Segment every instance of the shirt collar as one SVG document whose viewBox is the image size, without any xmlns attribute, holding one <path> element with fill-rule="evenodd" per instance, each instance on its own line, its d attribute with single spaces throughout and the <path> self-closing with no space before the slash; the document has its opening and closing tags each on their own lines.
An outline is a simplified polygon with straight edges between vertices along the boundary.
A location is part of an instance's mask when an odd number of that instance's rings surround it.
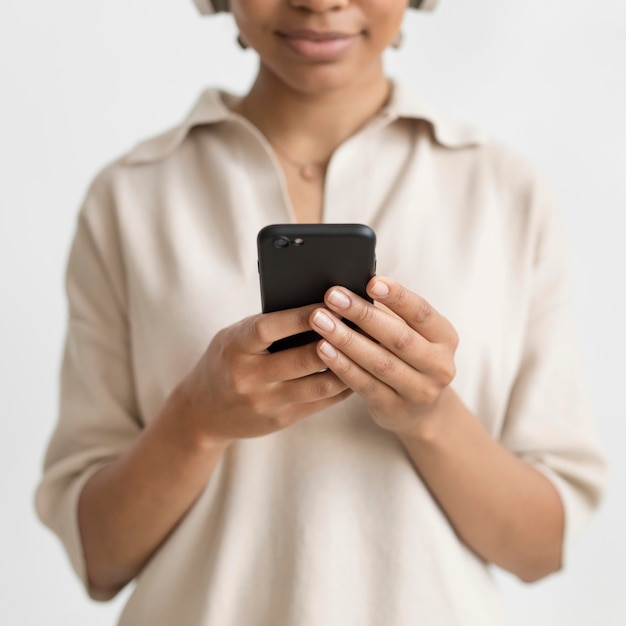
<svg viewBox="0 0 626 626">
<path fill-rule="evenodd" d="M 195 105 L 181 124 L 159 135 L 138 143 L 125 157 L 125 161 L 130 164 L 140 164 L 160 160 L 171 154 L 184 140 L 193 127 L 221 123 L 233 116 L 228 105 L 236 100 L 235 96 L 217 89 L 211 88 L 202 92 Z"/>
<path fill-rule="evenodd" d="M 238 97 L 230 93 L 213 88 L 203 91 L 195 105 L 181 124 L 157 136 L 138 143 L 124 158 L 128 164 L 140 164 L 160 160 L 170 155 L 185 139 L 193 127 L 222 123 L 236 118 L 229 108 L 237 101 Z M 419 97 L 402 83 L 394 81 L 390 101 L 380 113 L 390 122 L 399 119 L 410 119 L 427 122 L 432 129 L 435 141 L 446 148 L 455 149 L 477 146 L 485 141 L 483 134 L 473 127 L 450 118 Z"/>
<path fill-rule="evenodd" d="M 390 119 L 411 119 L 428 123 L 432 129 L 435 141 L 446 148 L 458 149 L 476 146 L 480 145 L 486 141 L 485 135 L 476 128 L 469 124 L 458 121 L 438 109 L 426 100 L 417 95 L 412 89 L 402 82 L 393 81 L 392 95 L 388 104 L 383 111 Z"/>
</svg>

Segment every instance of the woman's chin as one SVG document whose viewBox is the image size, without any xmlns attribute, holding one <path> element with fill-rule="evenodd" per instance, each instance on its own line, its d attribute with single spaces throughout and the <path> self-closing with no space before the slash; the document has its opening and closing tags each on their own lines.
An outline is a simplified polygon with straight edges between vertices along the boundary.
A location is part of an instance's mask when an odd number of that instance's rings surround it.
<svg viewBox="0 0 626 626">
<path fill-rule="evenodd" d="M 290 89 L 308 96 L 321 96 L 353 87 L 359 83 L 371 81 L 374 77 L 371 71 L 355 71 L 337 64 L 329 63 L 312 65 L 292 71 L 287 71 L 278 73 L 269 68 L 265 68 L 274 75 L 274 79 L 282 83 Z M 380 68 L 380 77 L 385 78 Z"/>
</svg>

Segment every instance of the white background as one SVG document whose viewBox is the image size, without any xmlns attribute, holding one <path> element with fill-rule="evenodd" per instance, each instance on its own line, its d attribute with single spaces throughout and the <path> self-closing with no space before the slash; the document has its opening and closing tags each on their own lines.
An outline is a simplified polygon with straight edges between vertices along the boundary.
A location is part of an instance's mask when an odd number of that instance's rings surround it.
<svg viewBox="0 0 626 626">
<path fill-rule="evenodd" d="M 234 43 L 235 31 L 229 16 L 199 19 L 190 0 L 109 0 L 105 2 L 1 0 L 0 11 L 0 487 L 2 507 L 0 527 L 0 624 L 113 625 L 123 598 L 104 606 L 92 603 L 83 595 L 55 538 L 34 519 L 32 500 L 45 445 L 55 421 L 58 366 L 64 331 L 65 307 L 62 288 L 64 265 L 81 197 L 97 170 L 138 141 L 179 121 L 203 86 L 215 83 L 241 92 L 247 87 L 255 69 L 254 53 L 240 51 Z M 517 147 L 550 175 L 561 200 L 572 252 L 574 303 L 600 434 L 610 462 L 611 480 L 602 508 L 576 546 L 568 570 L 531 587 L 520 584 L 507 575 L 499 576 L 513 625 L 626 625 L 624 570 L 626 513 L 625 338 L 626 188 L 626 3 L 622 0 L 470 0 L 444 0 L 435 15 L 408 14 L 403 50 L 389 54 L 389 72 L 405 79 L 437 105 Z"/>
</svg>

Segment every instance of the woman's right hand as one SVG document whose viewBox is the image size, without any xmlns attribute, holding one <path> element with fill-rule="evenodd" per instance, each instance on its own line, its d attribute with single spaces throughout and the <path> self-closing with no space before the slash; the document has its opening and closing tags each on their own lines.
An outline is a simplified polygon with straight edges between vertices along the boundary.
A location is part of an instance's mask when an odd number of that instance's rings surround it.
<svg viewBox="0 0 626 626">
<path fill-rule="evenodd" d="M 179 388 L 197 434 L 214 442 L 261 436 L 277 431 L 341 401 L 352 393 L 342 381 L 326 367 L 317 354 L 315 343 L 270 354 L 266 349 L 276 340 L 311 329 L 308 317 L 319 304 L 289 310 L 251 316 L 218 332 L 193 370 L 182 382 Z"/>
<path fill-rule="evenodd" d="M 302 308 L 250 317 L 218 332 L 197 364 L 168 397 L 162 409 L 136 439 L 126 452 L 96 471 L 86 483 L 80 495 L 78 517 L 90 594 L 102 600 L 110 598 L 139 572 L 180 521 L 202 492 L 226 448 L 237 439 L 265 435 L 286 427 L 305 417 L 339 402 L 352 393 L 323 363 L 316 353 L 316 343 L 272 354 L 265 349 L 278 339 L 311 329 L 309 318 L 319 304 Z"/>
</svg>

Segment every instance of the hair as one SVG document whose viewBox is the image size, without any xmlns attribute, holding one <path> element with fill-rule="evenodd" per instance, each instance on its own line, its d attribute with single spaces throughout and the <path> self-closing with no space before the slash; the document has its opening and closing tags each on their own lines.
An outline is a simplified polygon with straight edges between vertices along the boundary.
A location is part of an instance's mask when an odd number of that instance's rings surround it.
<svg viewBox="0 0 626 626">
<path fill-rule="evenodd" d="M 203 14 L 211 14 L 217 12 L 229 12 L 229 0 L 194 0 L 195 3 L 199 11 Z M 410 0 L 408 5 L 410 8 L 429 11 L 434 9 L 438 2 L 438 0 Z"/>
</svg>

